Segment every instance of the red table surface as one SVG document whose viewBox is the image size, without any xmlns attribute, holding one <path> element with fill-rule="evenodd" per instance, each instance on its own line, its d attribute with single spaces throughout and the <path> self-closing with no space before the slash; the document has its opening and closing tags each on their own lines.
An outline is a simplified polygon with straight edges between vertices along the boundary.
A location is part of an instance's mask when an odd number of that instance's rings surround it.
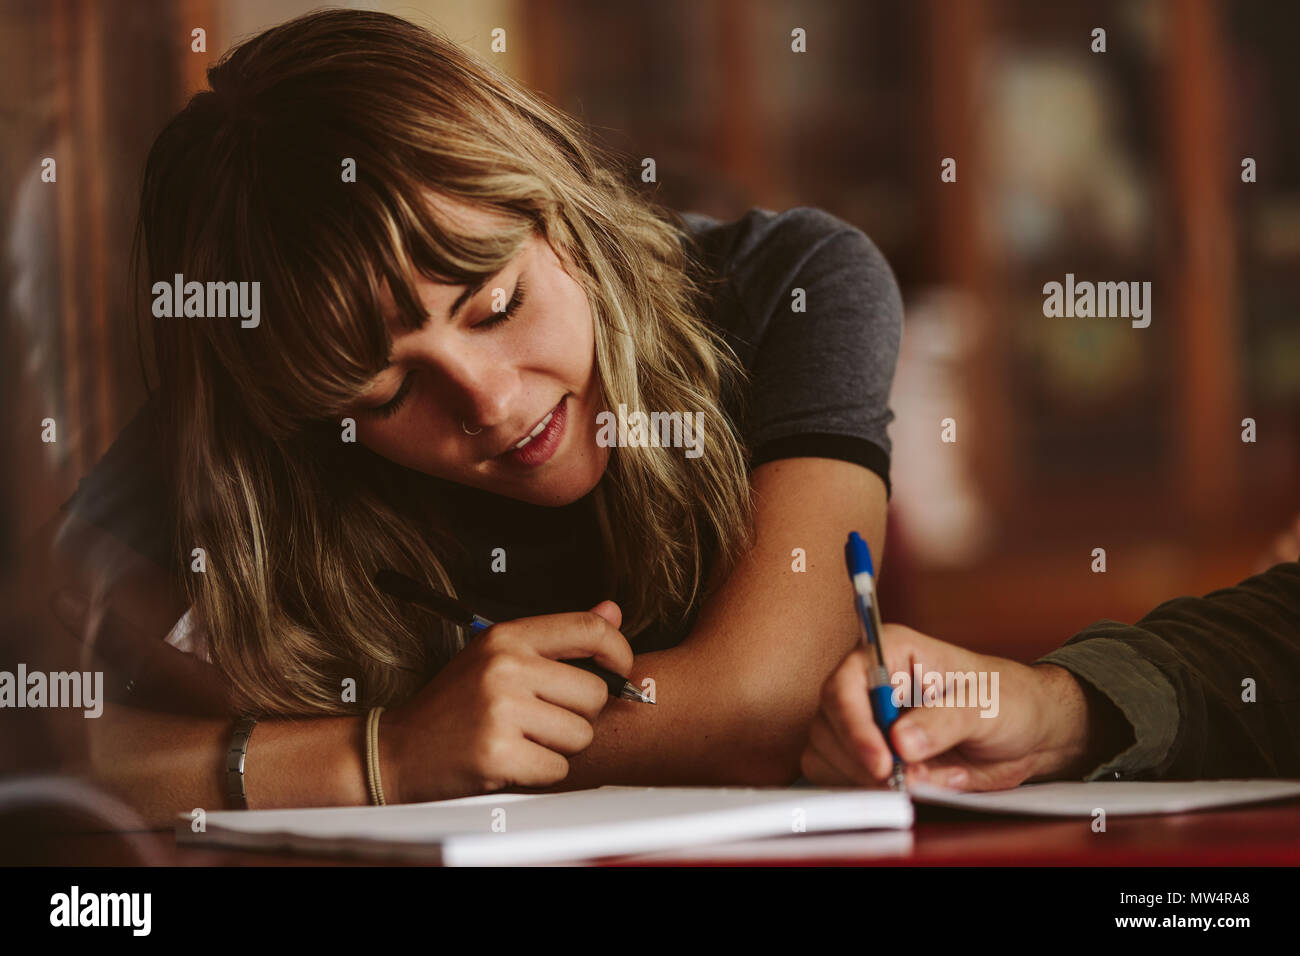
<svg viewBox="0 0 1300 956">
<path fill-rule="evenodd" d="M 1092 832 L 1091 819 L 1051 820 L 949 814 L 936 820 L 928 808 L 921 810 L 910 851 L 901 855 L 855 858 L 746 860 L 742 865 L 896 866 L 900 865 L 1087 866 L 1185 866 L 1300 865 L 1300 800 L 1251 807 L 1161 816 L 1108 818 L 1106 833 Z M 100 833 L 32 833 L 8 841 L 3 857 L 6 864 L 125 866 L 147 863 L 172 866 L 347 865 L 376 865 L 375 861 L 341 857 L 297 855 L 283 853 L 178 847 L 171 831 L 143 831 L 126 834 Z M 734 865 L 726 861 L 691 860 L 680 864 L 663 857 L 648 865 Z"/>
</svg>

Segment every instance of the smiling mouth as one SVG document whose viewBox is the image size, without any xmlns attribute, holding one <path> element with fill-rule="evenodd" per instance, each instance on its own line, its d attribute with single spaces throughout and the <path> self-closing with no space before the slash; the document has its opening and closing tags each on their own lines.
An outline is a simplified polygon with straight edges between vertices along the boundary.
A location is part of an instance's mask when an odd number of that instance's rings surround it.
<svg viewBox="0 0 1300 956">
<path fill-rule="evenodd" d="M 516 452 L 526 448 L 538 438 L 544 434 L 564 402 L 563 397 L 531 430 L 518 441 L 495 457 L 507 458 Z"/>
<path fill-rule="evenodd" d="M 555 415 L 554 407 L 535 427 L 530 433 L 512 447 L 512 450 L 522 449 L 542 433 Z"/>
</svg>

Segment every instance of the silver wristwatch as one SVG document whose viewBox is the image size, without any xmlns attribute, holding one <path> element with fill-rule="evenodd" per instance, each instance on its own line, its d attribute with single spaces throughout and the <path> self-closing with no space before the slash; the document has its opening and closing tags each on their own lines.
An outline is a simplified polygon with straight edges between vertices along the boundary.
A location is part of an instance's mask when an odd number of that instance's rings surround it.
<svg viewBox="0 0 1300 956">
<path fill-rule="evenodd" d="M 235 723 L 231 744 L 227 754 L 226 773 L 226 796 L 231 807 L 237 809 L 248 809 L 245 787 L 244 774 L 247 746 L 256 722 L 255 718 L 241 717 Z"/>
</svg>

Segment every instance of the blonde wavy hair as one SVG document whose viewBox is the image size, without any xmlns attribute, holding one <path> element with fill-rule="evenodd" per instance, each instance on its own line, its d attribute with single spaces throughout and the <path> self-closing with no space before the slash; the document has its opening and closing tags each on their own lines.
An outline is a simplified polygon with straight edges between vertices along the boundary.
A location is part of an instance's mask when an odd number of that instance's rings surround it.
<svg viewBox="0 0 1300 956">
<path fill-rule="evenodd" d="M 135 269 L 152 281 L 179 274 L 204 280 L 261 281 L 262 322 L 252 329 L 235 320 L 154 319 L 149 326 L 170 486 L 176 497 L 176 553 L 205 548 L 207 572 L 184 574 L 184 585 L 205 629 L 212 661 L 231 679 L 240 712 L 289 715 L 343 714 L 408 698 L 464 644 L 459 629 L 377 592 L 370 575 L 385 565 L 457 592 L 444 563 L 453 543 L 420 476 L 340 438 L 343 411 L 386 362 L 392 340 L 382 318 L 381 289 L 390 289 L 402 328 L 418 329 L 425 320 L 415 278 L 470 285 L 496 273 L 538 232 L 569 256 L 592 306 L 598 370 L 606 408 L 698 410 L 711 422 L 708 453 L 694 460 L 664 448 L 616 448 L 594 497 L 627 637 L 632 641 L 653 622 L 681 623 L 706 595 L 710 575 L 726 573 L 752 538 L 752 514 L 745 449 L 724 408 L 725 394 L 743 395 L 744 369 L 702 314 L 708 291 L 693 279 L 680 221 L 630 190 L 569 118 L 445 39 L 395 16 L 337 9 L 299 17 L 236 46 L 208 71 L 209 85 L 166 125 L 149 153 L 142 189 Z M 510 224 L 492 236 L 461 233 L 428 202 L 431 193 L 503 215 Z M 341 681 L 356 678 L 359 702 L 342 702 Z M 344 157 L 356 161 L 356 182 L 341 182 Z"/>
</svg>

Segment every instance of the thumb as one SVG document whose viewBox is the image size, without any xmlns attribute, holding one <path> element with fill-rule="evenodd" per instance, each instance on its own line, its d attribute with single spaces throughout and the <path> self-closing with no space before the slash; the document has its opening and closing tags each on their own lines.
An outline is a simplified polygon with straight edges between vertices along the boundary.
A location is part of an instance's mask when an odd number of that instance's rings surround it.
<svg viewBox="0 0 1300 956">
<path fill-rule="evenodd" d="M 591 612 L 603 618 L 616 628 L 620 628 L 622 621 L 622 613 L 620 608 L 613 600 L 606 600 L 601 602 L 591 609 Z"/>
</svg>

